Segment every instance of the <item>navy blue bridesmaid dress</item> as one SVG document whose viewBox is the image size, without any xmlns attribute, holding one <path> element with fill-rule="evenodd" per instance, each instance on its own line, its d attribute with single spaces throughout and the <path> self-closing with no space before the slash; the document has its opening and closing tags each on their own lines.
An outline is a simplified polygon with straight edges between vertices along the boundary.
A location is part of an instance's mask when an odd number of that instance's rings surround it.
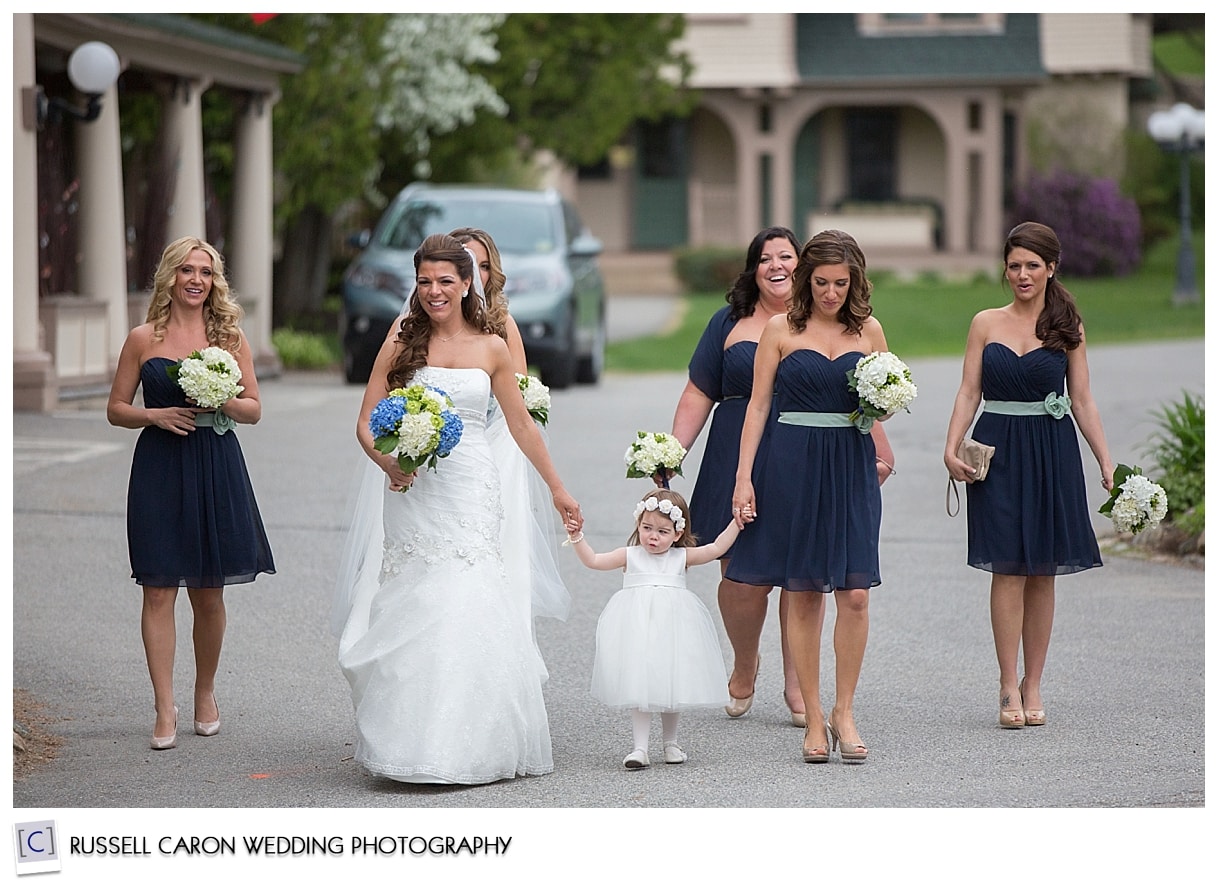
<svg viewBox="0 0 1218 882">
<path fill-rule="evenodd" d="M 843 589 L 869 588 L 880 584 L 878 552 L 881 502 L 873 439 L 853 426 L 827 427 L 795 425 L 774 421 L 766 428 L 770 438 L 769 450 L 759 477 L 753 478 L 758 517 L 737 538 L 725 578 L 753 585 L 779 585 L 788 590 L 830 592 Z M 794 350 L 780 361 L 777 371 L 775 411 L 847 414 L 858 407 L 858 395 L 847 387 L 846 375 L 864 354 L 850 351 L 832 360 L 813 349 Z"/>
<path fill-rule="evenodd" d="M 1050 415 L 1014 416 L 984 412 L 978 417 L 971 436 L 996 448 L 986 480 L 967 485 L 968 565 L 996 574 L 1048 576 L 1071 573 L 1103 565 L 1091 522 L 1079 445 L 1074 420 L 1068 416 L 1057 419 Z M 1043 402 L 1049 393 L 1064 394 L 1067 357 L 1064 351 L 1038 348 L 1020 356 L 1002 343 L 990 342 L 982 353 L 982 394 L 985 400 Z"/>
<path fill-rule="evenodd" d="M 219 435 L 211 426 L 201 426 L 183 437 L 152 425 L 142 430 L 134 449 L 127 501 L 127 534 L 132 576 L 141 586 L 211 588 L 253 581 L 259 573 L 275 573 L 274 562 L 235 430 Z M 165 370 L 175 361 L 155 356 L 141 365 L 140 378 L 146 408 L 187 406 L 186 396 Z"/>
</svg>

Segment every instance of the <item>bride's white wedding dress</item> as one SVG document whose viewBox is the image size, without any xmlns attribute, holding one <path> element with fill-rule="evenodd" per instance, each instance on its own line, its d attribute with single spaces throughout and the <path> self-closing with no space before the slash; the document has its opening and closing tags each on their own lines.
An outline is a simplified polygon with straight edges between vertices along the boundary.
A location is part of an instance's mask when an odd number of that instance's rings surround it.
<svg viewBox="0 0 1218 882">
<path fill-rule="evenodd" d="M 413 380 L 441 388 L 452 398 L 464 423 L 462 439 L 435 472 L 422 470 L 408 493 L 389 492 L 381 475 L 384 543 L 379 556 L 371 549 L 360 555 L 363 570 L 336 594 L 335 621 L 343 620 L 339 649 L 339 663 L 351 686 L 357 729 L 356 759 L 374 774 L 408 782 L 471 784 L 549 772 L 553 766 L 547 715 L 542 694 L 545 669 L 531 632 L 529 556 L 505 539 L 519 534 L 518 513 L 504 522 L 500 472 L 486 434 L 490 379 L 483 370 L 427 367 L 420 369 Z M 509 511 L 520 512 L 520 500 L 508 498 Z"/>
</svg>

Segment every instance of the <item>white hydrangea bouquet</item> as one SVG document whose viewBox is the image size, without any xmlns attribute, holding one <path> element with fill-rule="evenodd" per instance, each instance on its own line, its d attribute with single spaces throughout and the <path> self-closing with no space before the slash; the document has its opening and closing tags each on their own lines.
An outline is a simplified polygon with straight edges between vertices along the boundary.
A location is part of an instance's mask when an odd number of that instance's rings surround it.
<svg viewBox="0 0 1218 882">
<path fill-rule="evenodd" d="M 1098 511 L 1112 519 L 1115 531 L 1136 534 L 1145 529 L 1157 527 L 1167 514 L 1168 500 L 1164 489 L 1144 476 L 1140 467 L 1118 464 L 1113 474 L 1113 488 L 1108 499 Z"/>
<path fill-rule="evenodd" d="M 542 426 L 547 426 L 551 402 L 550 389 L 542 383 L 540 379 L 534 376 L 517 373 L 516 378 L 524 400 L 525 405 L 533 419 Z"/>
<path fill-rule="evenodd" d="M 853 369 L 846 373 L 848 387 L 859 394 L 859 407 L 850 417 L 856 423 L 860 432 L 869 433 L 875 420 L 889 415 L 903 409 L 908 411 L 908 406 L 917 396 L 917 387 L 913 382 L 910 370 L 904 362 L 890 351 L 872 352 L 858 361 Z"/>
<path fill-rule="evenodd" d="M 235 358 L 229 351 L 219 347 L 212 346 L 196 351 L 166 368 L 169 377 L 176 382 L 186 395 L 200 407 L 209 408 L 218 408 L 245 389 L 239 384 L 242 374 Z"/>
<path fill-rule="evenodd" d="M 676 474 L 681 474 L 681 464 L 687 451 L 673 435 L 667 433 L 638 431 L 637 436 L 625 454 L 626 478 L 648 478 L 658 474 L 662 479 L 664 487 L 668 488 L 667 471 L 671 470 Z"/>
<path fill-rule="evenodd" d="M 424 466 L 435 471 L 438 459 L 448 456 L 460 440 L 463 432 L 463 423 L 448 393 L 436 387 L 416 383 L 404 388 L 394 389 L 374 407 L 369 422 L 375 447 L 379 452 L 396 456 L 401 469 L 408 474 Z"/>
</svg>

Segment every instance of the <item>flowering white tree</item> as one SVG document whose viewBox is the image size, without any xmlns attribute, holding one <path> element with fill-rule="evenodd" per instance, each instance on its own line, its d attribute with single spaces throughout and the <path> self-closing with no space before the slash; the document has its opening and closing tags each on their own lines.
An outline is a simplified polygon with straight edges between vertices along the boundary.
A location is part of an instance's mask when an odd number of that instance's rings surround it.
<svg viewBox="0 0 1218 882">
<path fill-rule="evenodd" d="M 374 85 L 384 98 L 375 118 L 381 130 L 398 132 L 414 141 L 410 146 L 416 155 L 427 156 L 432 134 L 443 134 L 472 123 L 481 108 L 503 117 L 508 107 L 488 81 L 470 69 L 479 64 L 492 64 L 499 59 L 495 30 L 505 18 L 503 14 L 391 14 L 382 42 L 385 54 Z M 421 178 L 430 176 L 426 160 L 421 160 L 414 173 Z"/>
</svg>

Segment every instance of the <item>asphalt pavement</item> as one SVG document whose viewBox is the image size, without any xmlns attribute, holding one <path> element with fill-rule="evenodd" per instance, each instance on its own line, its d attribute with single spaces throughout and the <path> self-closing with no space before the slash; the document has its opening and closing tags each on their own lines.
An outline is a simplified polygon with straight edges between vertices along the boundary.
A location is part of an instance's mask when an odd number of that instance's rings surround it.
<svg viewBox="0 0 1218 882">
<path fill-rule="evenodd" d="M 939 874 L 1021 868 L 1020 826 L 1074 834 L 1091 844 L 1156 833 L 1166 815 L 1176 855 L 1186 855 L 1203 812 L 1104 815 L 1102 832 L 1091 815 L 917 813 L 844 815 L 829 809 L 1204 807 L 1205 614 L 1203 569 L 1107 551 L 1104 567 L 1058 579 L 1056 624 L 1044 686 L 1049 725 L 1011 732 L 997 728 L 997 676 L 988 617 L 988 576 L 965 566 L 965 524 L 944 513 L 943 437 L 959 377 L 958 358 L 911 361 L 919 393 L 911 411 L 887 422 L 898 472 L 884 487 L 880 585 L 872 593 L 870 638 L 856 702 L 856 720 L 871 753 L 863 766 L 805 766 L 783 702 L 775 591 L 763 636 L 756 704 L 742 719 L 713 710 L 683 714 L 680 733 L 690 761 L 629 774 L 620 765 L 631 744 L 629 719 L 594 702 L 588 691 L 597 617 L 621 576 L 585 570 L 569 553 L 560 562 L 574 601 L 568 621 L 539 620 L 537 638 L 551 674 L 546 687 L 556 769 L 551 775 L 468 788 L 414 786 L 374 779 L 353 761 L 351 700 L 327 625 L 331 594 L 360 457 L 352 432 L 362 390 L 335 374 L 290 373 L 262 383 L 263 421 L 238 431 L 278 566 L 278 574 L 226 590 L 229 621 L 217 689 L 224 729 L 216 738 L 196 738 L 184 722 L 177 750 L 150 752 L 152 702 L 139 634 L 140 592 L 129 577 L 125 535 L 125 490 L 136 433 L 108 426 L 101 402 L 68 404 L 52 414 L 13 414 L 13 684 L 44 702 L 64 743 L 56 760 L 13 784 L 13 810 L 289 808 L 518 809 L 706 808 L 759 810 L 691 815 L 496 813 L 533 837 L 532 867 L 566 848 L 601 866 L 648 871 L 629 855 L 683 855 L 679 865 L 727 873 L 822 861 L 789 841 L 826 835 L 834 853 L 874 861 L 894 854 L 867 842 L 868 828 L 911 856 L 937 855 Z M 585 511 L 587 535 L 602 549 L 625 542 L 633 505 L 651 483 L 624 478 L 623 452 L 637 429 L 667 430 L 685 378 L 680 374 L 607 374 L 599 384 L 555 391 L 549 437 L 557 468 Z M 1141 445 L 1153 430 L 1153 410 L 1185 389 L 1203 394 L 1204 343 L 1188 341 L 1090 348 L 1091 377 L 1115 460 L 1142 463 Z M 675 304 L 660 298 L 614 298 L 610 339 L 651 331 L 673 319 Z M 180 600 L 176 683 L 188 722 L 192 671 L 189 604 Z M 1079 866 L 1122 872 L 1161 866 L 1131 838 L 1124 853 L 1106 852 Z M 714 612 L 717 566 L 691 569 L 689 585 Z M 699 441 L 673 488 L 689 493 L 702 450 Z M 832 703 L 831 611 L 826 629 L 823 694 Z M 309 822 L 318 815 L 263 814 L 267 828 Z M 1083 446 L 1094 510 L 1104 499 L 1093 460 Z M 978 843 L 996 842 L 1001 852 L 970 857 Z M 80 813 L 94 826 L 119 815 Z M 1112 535 L 1108 520 L 1094 516 L 1100 538 Z M 208 813 L 205 822 L 220 825 L 230 814 Z M 675 842 L 698 846 L 696 855 L 673 848 Z"/>
</svg>

